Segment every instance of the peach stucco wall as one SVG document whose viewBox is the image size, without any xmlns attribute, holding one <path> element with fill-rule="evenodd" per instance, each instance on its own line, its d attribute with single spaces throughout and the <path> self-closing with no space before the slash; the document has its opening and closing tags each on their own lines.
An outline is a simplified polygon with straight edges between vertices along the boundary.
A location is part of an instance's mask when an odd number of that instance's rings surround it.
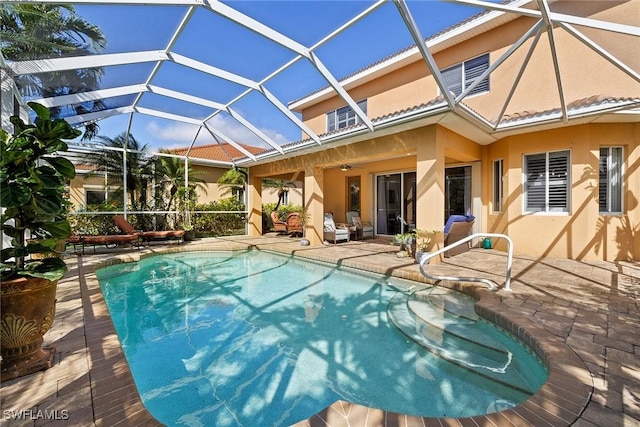
<svg viewBox="0 0 640 427">
<path fill-rule="evenodd" d="M 483 184 L 484 209 L 487 216 L 487 231 L 508 234 L 516 243 L 516 252 L 536 256 L 550 256 L 590 260 L 599 259 L 610 260 L 639 258 L 640 254 L 640 206 L 637 196 L 640 192 L 640 125 L 635 124 L 582 125 L 506 138 L 486 148 Z M 522 169 L 523 155 L 568 149 L 571 153 L 571 208 L 568 214 L 524 214 L 522 193 L 523 177 Z M 607 146 L 622 146 L 625 154 L 624 175 L 624 197 L 622 214 L 601 215 L 598 208 L 598 171 L 599 149 Z M 492 213 L 492 161 L 504 158 L 504 210 L 502 214 Z M 505 248 L 502 243 L 497 248 Z"/>
<path fill-rule="evenodd" d="M 333 211 L 336 221 L 345 221 L 347 177 L 357 175 L 361 178 L 362 218 L 367 221 L 374 220 L 374 178 L 376 174 L 410 171 L 417 171 L 417 228 L 430 230 L 439 229 L 444 222 L 444 169 L 447 164 L 470 164 L 479 169 L 477 188 L 478 205 L 474 204 L 473 214 L 477 217 L 476 231 L 503 233 L 512 237 L 517 254 L 591 260 L 639 259 L 640 255 L 640 204 L 637 196 L 640 192 L 640 124 L 584 124 L 508 137 L 487 146 L 481 146 L 439 125 L 433 125 L 339 147 L 329 148 L 319 153 L 294 157 L 250 168 L 252 176 L 260 176 L 298 169 L 305 174 L 304 204 L 312 214 L 308 237 L 315 244 L 321 244 L 322 212 Z M 523 155 L 559 150 L 571 150 L 571 206 L 569 214 L 530 214 L 523 211 L 522 185 L 523 181 L 522 169 Z M 624 213 L 616 215 L 599 214 L 597 194 L 599 149 L 603 146 L 621 146 L 624 150 Z M 492 165 L 496 159 L 504 159 L 504 207 L 502 213 L 494 213 L 492 207 Z M 346 161 L 355 168 L 343 173 L 337 166 Z M 506 249 L 500 242 L 497 249 Z M 442 234 L 435 241 L 441 243 Z"/>
<path fill-rule="evenodd" d="M 562 93 L 566 104 L 595 96 L 626 97 L 640 97 L 640 86 L 636 80 L 624 73 L 565 30 L 555 27 L 554 42 L 558 53 L 557 60 L 562 79 Z M 439 90 L 424 60 L 417 56 L 415 62 L 349 90 L 349 94 L 356 100 L 367 99 L 368 118 L 376 118 L 430 101 L 439 95 Z M 550 52 L 548 35 L 543 27 L 528 64 L 505 110 L 506 115 L 517 115 L 554 109 L 559 105 L 560 93 L 556 79 L 553 59 Z M 491 65 L 508 51 L 536 22 L 534 18 L 522 17 L 485 33 L 479 34 L 462 43 L 435 53 L 434 58 L 440 70 L 489 52 Z M 534 41 L 532 35 L 490 75 L 490 92 L 466 97 L 462 102 L 488 120 L 497 119 Z M 636 26 L 640 25 L 640 1 L 563 1 L 554 3 L 554 10 L 565 11 L 595 19 L 604 19 Z M 635 70 L 640 69 L 640 39 L 630 36 L 616 35 L 614 44 L 606 31 L 580 28 L 580 32 L 611 52 L 614 56 Z M 302 110 L 303 121 L 318 135 L 327 132 L 326 113 L 346 105 L 337 95 Z"/>
</svg>

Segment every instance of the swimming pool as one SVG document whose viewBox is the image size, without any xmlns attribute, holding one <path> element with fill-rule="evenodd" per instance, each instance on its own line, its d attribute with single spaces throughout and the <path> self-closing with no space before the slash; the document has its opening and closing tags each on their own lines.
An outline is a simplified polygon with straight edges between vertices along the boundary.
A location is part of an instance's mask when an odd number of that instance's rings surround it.
<svg viewBox="0 0 640 427">
<path fill-rule="evenodd" d="M 165 425 L 289 425 L 313 415 L 339 399 L 385 410 L 422 416 L 465 417 L 512 407 L 537 390 L 548 376 L 540 361 L 522 345 L 473 315 L 471 299 L 437 288 L 413 294 L 403 291 L 410 285 L 399 280 L 344 271 L 336 267 L 258 251 L 243 252 L 198 252 L 157 256 L 132 264 L 119 264 L 96 272 L 108 307 L 143 402 L 150 412 Z M 476 340 L 460 332 L 476 327 Z M 429 318 L 431 322 L 411 322 L 411 316 Z M 436 312 L 450 313 L 438 319 Z"/>
</svg>

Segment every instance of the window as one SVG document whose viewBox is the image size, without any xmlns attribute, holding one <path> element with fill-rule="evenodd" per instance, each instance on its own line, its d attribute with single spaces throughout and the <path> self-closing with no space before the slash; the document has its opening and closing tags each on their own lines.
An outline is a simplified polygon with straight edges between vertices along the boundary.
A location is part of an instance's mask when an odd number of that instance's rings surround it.
<svg viewBox="0 0 640 427">
<path fill-rule="evenodd" d="M 599 211 L 602 213 L 622 213 L 622 168 L 623 158 L 622 147 L 606 147 L 600 148 L 599 167 Z"/>
<path fill-rule="evenodd" d="M 502 212 L 503 200 L 503 159 L 493 161 L 493 212 L 500 213 Z"/>
<path fill-rule="evenodd" d="M 348 106 L 346 106 L 327 113 L 327 131 L 332 131 L 348 127 L 360 122 L 360 120 L 352 108 Z M 367 100 L 362 100 L 357 103 L 358 106 L 366 115 L 367 111 Z"/>
<path fill-rule="evenodd" d="M 569 151 L 562 151 L 528 155 L 524 155 L 524 198 L 525 202 L 524 211 L 529 212 L 569 212 L 569 163 Z"/>
<path fill-rule="evenodd" d="M 107 194 L 105 190 L 93 190 L 85 189 L 85 206 L 96 205 L 104 204 L 107 200 Z"/>
<path fill-rule="evenodd" d="M 470 86 L 476 78 L 486 71 L 489 67 L 489 55 L 488 53 L 459 64 L 457 64 L 442 71 L 445 86 L 458 97 L 463 91 L 463 81 L 465 89 Z M 471 95 L 487 92 L 489 91 L 489 78 L 487 77 L 468 94 Z"/>
<path fill-rule="evenodd" d="M 347 206 L 349 211 L 355 211 L 360 212 L 360 189 L 361 185 L 360 180 L 360 176 L 353 176 L 347 178 L 348 191 L 347 190 L 348 197 Z"/>
</svg>

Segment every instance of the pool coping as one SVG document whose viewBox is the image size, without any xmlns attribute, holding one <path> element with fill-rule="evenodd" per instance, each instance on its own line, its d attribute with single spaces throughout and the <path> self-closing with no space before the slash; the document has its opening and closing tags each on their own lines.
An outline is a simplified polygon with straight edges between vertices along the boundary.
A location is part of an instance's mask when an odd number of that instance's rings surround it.
<svg viewBox="0 0 640 427">
<path fill-rule="evenodd" d="M 502 296 L 476 284 L 447 282 L 438 285 L 474 296 L 478 315 L 508 331 L 525 342 L 540 358 L 548 369 L 549 378 L 536 393 L 520 405 L 500 412 L 465 418 L 433 418 L 404 415 L 338 400 L 312 417 L 298 422 L 293 426 L 351 425 L 355 424 L 368 426 L 387 425 L 427 426 L 436 425 L 481 425 L 514 426 L 524 425 L 567 426 L 578 420 L 590 401 L 594 386 L 590 371 L 582 359 L 563 341 L 524 316 L 502 310 Z M 124 422 L 130 425 L 163 425 L 144 408 L 105 303 L 95 272 L 99 269 L 112 265 L 130 262 L 161 254 L 197 251 L 239 251 L 256 249 L 328 263 L 347 268 L 428 283 L 418 272 L 398 271 L 389 272 L 387 268 L 359 262 L 320 254 L 310 251 L 293 251 L 289 248 L 267 247 L 237 243 L 231 245 L 227 242 L 223 244 L 209 244 L 197 247 L 181 246 L 162 248 L 150 251 L 121 254 L 88 266 L 79 267 L 78 276 L 82 275 L 81 290 L 84 310 L 93 316 L 85 316 L 85 330 L 87 346 L 91 360 L 91 385 L 95 425 L 100 426 L 111 426 Z"/>
</svg>

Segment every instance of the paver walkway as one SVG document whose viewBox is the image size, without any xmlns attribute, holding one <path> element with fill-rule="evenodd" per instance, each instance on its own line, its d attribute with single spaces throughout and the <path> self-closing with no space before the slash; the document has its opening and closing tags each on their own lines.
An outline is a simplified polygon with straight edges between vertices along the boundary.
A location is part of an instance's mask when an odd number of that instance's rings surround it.
<svg viewBox="0 0 640 427">
<path fill-rule="evenodd" d="M 640 426 L 640 263 L 585 262 L 545 258 L 515 257 L 513 267 L 512 292 L 500 291 L 489 296 L 487 307 L 498 312 L 499 319 L 526 319 L 527 327 L 567 347 L 579 362 L 563 367 L 590 388 L 585 408 L 570 408 L 564 396 L 555 395 L 539 404 L 538 422 L 530 422 L 536 418 L 511 416 L 499 418 L 498 425 L 562 425 L 560 418 L 579 410 L 575 426 Z M 93 272 L 95 268 L 114 261 L 114 256 L 126 260 L 137 259 L 142 253 L 160 251 L 166 248 L 154 246 L 150 249 L 116 254 L 109 252 L 69 258 L 70 272 L 59 284 L 56 320 L 44 343 L 57 346 L 55 364 L 51 369 L 3 383 L 0 387 L 3 426 L 44 425 L 76 426 L 158 425 L 141 404 Z M 170 245 L 169 250 L 210 249 L 241 249 L 249 246 L 278 251 L 401 277 L 420 279 L 418 266 L 411 260 L 394 257 L 397 247 L 368 240 L 320 247 L 302 247 L 297 240 L 278 237 L 242 238 L 205 239 L 179 247 Z M 467 420 L 416 419 L 372 412 L 364 408 L 340 402 L 299 425 L 411 425 L 419 421 L 421 425 L 467 425 Z M 449 259 L 445 263 L 428 266 L 430 272 L 490 278 L 498 283 L 504 282 L 505 254 L 496 251 L 477 249 Z M 483 286 L 443 283 L 472 293 Z M 496 418 L 487 418 L 478 424 L 494 425 Z M 478 291 L 486 296 L 489 291 Z"/>
</svg>

